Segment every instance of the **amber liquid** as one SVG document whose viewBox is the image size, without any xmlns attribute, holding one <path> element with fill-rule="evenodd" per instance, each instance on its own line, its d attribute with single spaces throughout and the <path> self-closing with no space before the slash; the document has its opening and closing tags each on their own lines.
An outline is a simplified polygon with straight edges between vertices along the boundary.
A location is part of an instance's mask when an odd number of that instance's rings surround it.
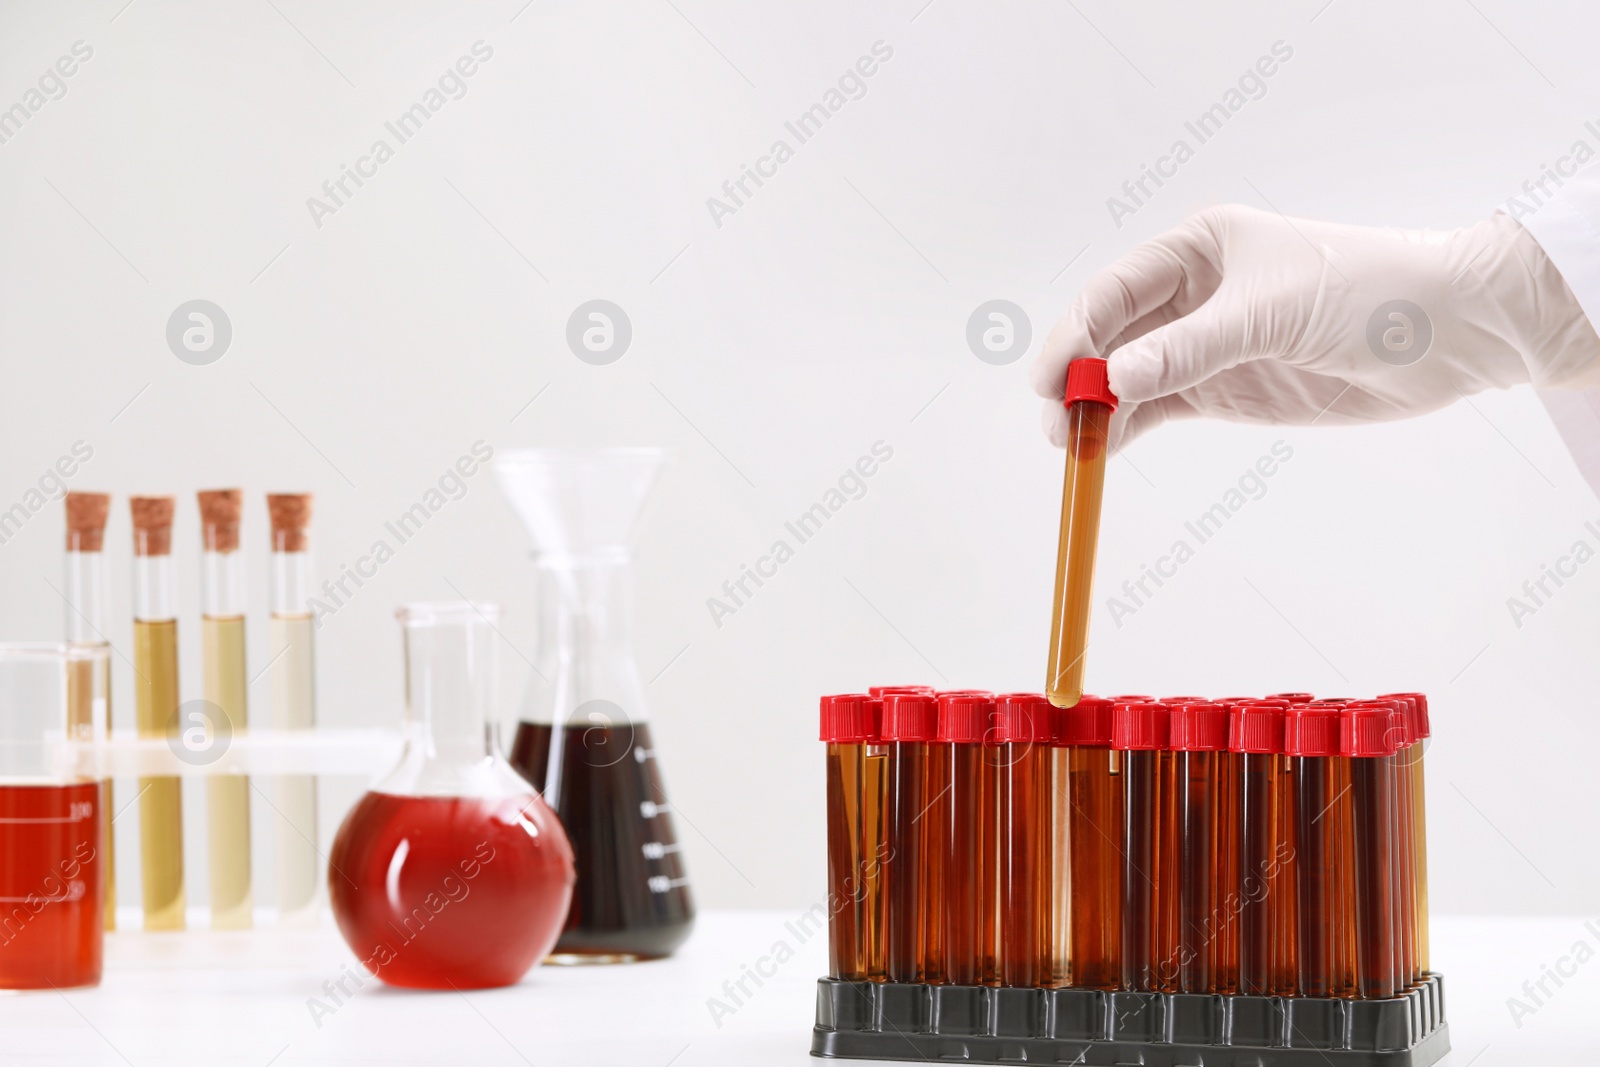
<svg viewBox="0 0 1600 1067">
<path fill-rule="evenodd" d="M 58 989 L 98 984 L 102 968 L 102 871 L 96 849 L 102 838 L 101 783 L 92 781 L 68 785 L 0 785 L 0 989 Z"/>
<path fill-rule="evenodd" d="M 682 944 L 693 926 L 694 908 L 646 723 L 562 729 L 556 810 L 576 856 L 577 881 L 567 922 L 551 958 L 559 962 L 619 962 L 668 956 Z M 520 723 L 511 755 L 512 765 L 539 790 L 543 792 L 551 759 L 551 724 Z"/>
<path fill-rule="evenodd" d="M 889 745 L 889 816 L 888 847 L 884 862 L 886 889 L 886 979 L 897 982 L 921 982 L 925 969 L 925 954 L 922 879 L 927 852 L 924 845 L 929 819 L 923 817 L 931 799 L 928 789 L 930 745 L 916 742 L 896 742 Z"/>
<path fill-rule="evenodd" d="M 986 941 L 987 919 L 995 914 L 995 901 L 985 893 L 993 884 L 992 871 L 995 854 L 995 790 L 993 782 L 994 765 L 982 744 L 950 744 L 952 766 L 948 802 L 950 814 L 949 852 L 945 867 L 945 906 L 943 910 L 945 977 L 950 984 L 975 985 L 991 981 L 994 973 L 993 943 Z"/>
<path fill-rule="evenodd" d="M 1332 797 L 1331 806 L 1322 819 L 1329 824 L 1332 861 L 1329 877 L 1330 916 L 1332 943 L 1330 965 L 1330 995 L 1346 998 L 1355 997 L 1359 991 L 1356 975 L 1357 935 L 1355 888 L 1355 870 L 1354 807 L 1351 798 L 1351 760 L 1344 757 L 1329 758 Z"/>
<path fill-rule="evenodd" d="M 179 777 L 141 777 L 139 801 L 144 926 L 148 930 L 179 930 L 185 927 L 185 905 L 181 785 Z M 175 726 L 179 703 L 176 620 L 134 621 L 136 718 L 138 731 L 144 737 L 166 737 Z"/>
<path fill-rule="evenodd" d="M 1337 865 L 1336 846 L 1330 812 L 1335 797 L 1331 760 L 1325 757 L 1296 757 L 1295 776 L 1298 799 L 1296 814 L 1296 858 L 1298 866 L 1298 987 L 1301 996 L 1324 997 L 1332 995 L 1334 986 L 1336 939 L 1333 873 Z"/>
<path fill-rule="evenodd" d="M 1280 875 L 1283 858 L 1278 851 L 1284 817 L 1284 756 L 1252 753 L 1243 755 L 1242 794 L 1240 947 L 1239 992 L 1254 995 L 1271 995 L 1277 990 L 1280 967 L 1289 954 L 1279 941 L 1284 925 L 1284 883 Z"/>
<path fill-rule="evenodd" d="M 1050 822 L 1051 890 L 1050 913 L 1050 985 L 1058 987 L 1068 985 L 1071 972 L 1071 902 L 1072 898 L 1070 836 L 1070 749 L 1062 747 L 1051 749 Z"/>
<path fill-rule="evenodd" d="M 878 862 L 870 864 L 864 876 L 864 930 L 869 980 L 884 981 L 887 958 L 886 889 L 885 868 L 889 853 L 889 758 L 887 746 L 876 744 L 867 746 L 863 776 L 863 853 L 878 858 Z"/>
<path fill-rule="evenodd" d="M 1217 792 L 1218 821 L 1215 826 L 1216 843 L 1215 870 L 1217 903 L 1214 907 L 1212 924 L 1214 980 L 1212 992 L 1223 994 L 1239 993 L 1240 949 L 1240 917 L 1243 906 L 1241 879 L 1242 788 L 1242 755 L 1230 752 L 1216 752 L 1214 756 L 1216 764 L 1214 786 Z"/>
<path fill-rule="evenodd" d="M 1010 743 L 1004 746 L 1004 765 L 999 768 L 1001 836 L 1001 940 L 999 952 L 999 981 L 1004 986 L 1038 987 L 1049 984 L 1051 968 L 1049 926 L 1052 863 L 1049 848 L 1050 795 L 1050 746 L 1034 743 Z"/>
<path fill-rule="evenodd" d="M 1178 962 L 1179 990 L 1186 993 L 1215 993 L 1216 966 L 1223 899 L 1220 891 L 1219 860 L 1222 854 L 1218 839 L 1221 794 L 1217 786 L 1219 757 L 1227 754 L 1211 751 L 1178 752 L 1179 814 L 1180 917 Z"/>
<path fill-rule="evenodd" d="M 247 929 L 253 924 L 250 835 L 250 780 L 244 775 L 214 775 L 207 778 L 211 925 L 216 929 Z M 206 617 L 202 618 L 203 675 L 206 698 L 227 720 L 227 729 L 238 735 L 246 727 L 248 675 L 246 671 L 244 617 Z M 213 724 L 220 732 L 222 723 Z"/>
<path fill-rule="evenodd" d="M 1416 888 L 1415 903 L 1415 934 L 1417 941 L 1417 955 L 1416 964 L 1419 975 L 1430 972 L 1428 878 L 1426 832 L 1425 782 L 1422 746 L 1420 742 L 1411 748 L 1409 755 L 1414 815 L 1414 875 Z"/>
<path fill-rule="evenodd" d="M 1396 935 L 1397 991 L 1403 991 L 1419 979 L 1416 962 L 1417 947 L 1415 926 L 1416 902 L 1414 864 L 1414 813 L 1412 803 L 1412 777 L 1407 766 L 1408 750 L 1403 748 L 1391 761 L 1395 796 L 1394 827 L 1395 870 L 1394 875 L 1395 898 L 1393 906 Z"/>
<path fill-rule="evenodd" d="M 869 859 L 862 854 L 863 774 L 865 754 L 864 745 L 830 743 L 827 747 L 827 785 L 830 977 L 854 981 L 866 980 L 868 963 L 863 936 L 865 925 L 863 914 L 865 866 Z M 871 857 L 870 862 L 876 864 L 880 857 Z"/>
<path fill-rule="evenodd" d="M 921 819 L 924 828 L 922 868 L 918 909 L 922 926 L 923 968 L 924 981 L 933 984 L 947 982 L 944 940 L 944 917 L 946 910 L 947 874 L 952 824 L 950 806 L 953 745 L 948 743 L 926 744 L 928 767 L 925 786 L 926 801 Z"/>
<path fill-rule="evenodd" d="M 1396 964 L 1393 915 L 1393 826 L 1392 764 L 1385 758 L 1356 758 L 1350 760 L 1353 808 L 1354 852 L 1354 893 L 1356 925 L 1358 994 L 1364 998 L 1389 998 L 1396 993 Z"/>
<path fill-rule="evenodd" d="M 1069 427 L 1046 688 L 1049 700 L 1057 707 L 1074 706 L 1083 695 L 1084 659 L 1088 641 L 1089 613 L 1103 493 L 1111 408 L 1095 402 L 1077 402 L 1068 407 Z"/>
<path fill-rule="evenodd" d="M 1122 977 L 1122 860 L 1123 793 L 1118 765 L 1118 753 L 1104 748 L 1072 747 L 1069 752 L 1071 882 L 1074 890 L 1071 902 L 1071 985 L 1105 990 L 1117 989 Z"/>
<path fill-rule="evenodd" d="M 1174 753 L 1154 751 L 1120 751 L 1124 805 L 1121 974 L 1122 989 L 1143 992 L 1175 991 L 1178 984 L 1178 881 L 1177 856 L 1178 834 Z"/>
</svg>

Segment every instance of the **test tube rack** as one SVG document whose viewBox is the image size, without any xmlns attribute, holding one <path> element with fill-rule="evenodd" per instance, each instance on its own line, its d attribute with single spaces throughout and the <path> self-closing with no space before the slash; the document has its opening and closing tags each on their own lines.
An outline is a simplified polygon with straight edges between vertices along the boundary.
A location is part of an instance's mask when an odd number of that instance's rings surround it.
<svg viewBox="0 0 1600 1067">
<path fill-rule="evenodd" d="M 1425 696 L 1398 693 L 1372 700 L 1317 700 L 1302 692 L 1264 698 L 1084 697 L 1075 708 L 1054 709 L 1041 696 L 895 687 L 822 699 L 822 739 L 828 742 L 830 974 L 819 983 L 812 1055 L 902 1061 L 1033 1062 L 1160 1067 L 1428 1067 L 1449 1050 L 1441 977 L 1429 969 L 1421 742 L 1430 736 Z"/>
</svg>

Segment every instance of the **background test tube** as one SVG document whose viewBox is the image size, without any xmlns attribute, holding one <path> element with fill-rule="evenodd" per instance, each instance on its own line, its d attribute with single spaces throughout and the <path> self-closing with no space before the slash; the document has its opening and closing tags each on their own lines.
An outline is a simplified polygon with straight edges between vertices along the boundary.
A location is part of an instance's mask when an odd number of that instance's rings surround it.
<svg viewBox="0 0 1600 1067">
<path fill-rule="evenodd" d="M 1392 909 L 1393 849 L 1393 762 L 1395 738 L 1392 728 L 1392 712 L 1389 708 L 1353 707 L 1341 712 L 1341 754 L 1349 758 L 1351 771 L 1351 802 L 1353 810 L 1354 893 L 1357 955 L 1356 963 L 1358 994 L 1364 998 L 1388 998 L 1395 995 L 1397 972 Z"/>
<path fill-rule="evenodd" d="M 860 851 L 864 859 L 862 886 L 864 893 L 862 915 L 868 980 L 883 981 L 886 973 L 886 912 L 884 866 L 888 851 L 888 818 L 889 750 L 881 738 L 883 699 L 871 698 L 866 702 L 868 735 L 863 762 L 862 783 L 862 840 Z"/>
<path fill-rule="evenodd" d="M 1272 702 L 1236 705 L 1230 712 L 1230 750 L 1241 754 L 1240 821 L 1239 993 L 1258 995 L 1292 995 L 1296 968 L 1293 942 L 1293 882 L 1288 866 L 1292 858 L 1292 844 L 1288 844 L 1292 814 L 1288 804 L 1290 777 L 1286 772 L 1283 750 L 1283 708 Z"/>
<path fill-rule="evenodd" d="M 1177 928 L 1178 894 L 1176 798 L 1173 754 L 1169 748 L 1169 711 L 1164 704 L 1153 702 L 1115 704 L 1113 714 L 1113 746 L 1123 760 L 1121 771 L 1124 798 L 1122 906 L 1122 989 L 1144 992 L 1172 991 L 1177 988 Z"/>
<path fill-rule="evenodd" d="M 868 978 L 868 958 L 863 937 L 865 892 L 862 880 L 866 859 L 861 851 L 865 836 L 862 828 L 865 743 L 871 733 L 866 694 L 847 694 L 820 698 L 820 737 L 827 745 L 826 756 L 829 940 L 829 974 L 835 978 L 858 981 Z"/>
<path fill-rule="evenodd" d="M 313 500 L 311 493 L 267 495 L 272 540 L 270 585 L 269 658 L 270 723 L 275 730 L 311 730 L 317 725 L 314 641 L 315 621 L 308 607 L 312 583 L 309 532 Z M 291 927 L 315 926 L 323 874 L 318 842 L 316 778 L 308 775 L 286 775 L 276 779 L 273 817 L 279 923 Z"/>
<path fill-rule="evenodd" d="M 995 868 L 996 792 L 993 761 L 987 758 L 984 741 L 990 727 L 995 705 L 990 696 L 976 693 L 943 695 L 939 699 L 939 741 L 950 761 L 949 787 L 939 804 L 941 822 L 948 823 L 942 914 L 943 981 L 960 985 L 978 985 L 994 980 L 994 958 L 992 942 L 985 951 L 986 918 L 996 915 L 997 903 L 985 890 L 994 881 L 984 873 Z"/>
<path fill-rule="evenodd" d="M 166 737 L 175 728 L 179 703 L 176 615 L 172 584 L 170 546 L 175 500 L 171 497 L 135 497 L 130 499 L 134 536 L 134 644 L 136 719 L 141 737 Z M 180 778 L 164 776 L 140 778 L 139 808 L 144 926 L 146 930 L 177 930 L 185 927 L 185 902 L 181 786 Z"/>
<path fill-rule="evenodd" d="M 206 727 L 224 736 L 243 732 L 247 724 L 248 678 L 245 651 L 245 616 L 243 562 L 238 543 L 243 493 L 235 488 L 198 492 L 203 542 L 201 577 L 203 680 L 208 712 L 219 719 Z M 253 924 L 250 830 L 250 783 L 244 775 L 213 775 L 206 778 L 208 846 L 211 923 L 214 929 L 246 929 Z M 186 731 L 196 724 L 186 722 L 181 725 Z"/>
<path fill-rule="evenodd" d="M 881 735 L 889 750 L 888 777 L 888 847 L 884 856 L 886 953 L 885 979 L 897 982 L 922 982 L 926 971 L 924 882 L 927 876 L 928 832 L 934 821 L 930 809 L 937 794 L 930 779 L 932 755 L 937 735 L 937 701 L 931 693 L 896 694 L 883 697 Z"/>
<path fill-rule="evenodd" d="M 1301 705 L 1289 708 L 1285 718 L 1285 752 L 1294 762 L 1294 778 L 1297 794 L 1295 837 L 1298 884 L 1298 992 L 1300 996 L 1323 997 L 1334 995 L 1342 968 L 1338 956 L 1341 950 L 1337 876 L 1340 868 L 1334 803 L 1338 796 L 1335 766 L 1339 757 L 1341 712 L 1338 707 Z"/>
<path fill-rule="evenodd" d="M 1057 743 L 1068 746 L 1069 833 L 1071 896 L 1069 983 L 1074 986 L 1114 991 L 1121 981 L 1122 853 L 1123 794 L 1119 770 L 1119 754 L 1113 748 L 1113 703 L 1108 699 L 1086 696 L 1058 715 Z"/>
<path fill-rule="evenodd" d="M 1109 423 L 1118 401 L 1109 388 L 1105 360 L 1084 357 L 1068 364 L 1064 398 L 1069 423 L 1046 689 L 1050 702 L 1060 708 L 1074 705 L 1082 695 L 1091 595 L 1109 439 Z"/>
<path fill-rule="evenodd" d="M 1001 821 L 999 982 L 1006 986 L 1035 987 L 1048 985 L 1051 972 L 1050 910 L 1052 862 L 1050 856 L 1050 786 L 1052 718 L 1048 701 L 1042 694 L 1007 694 L 996 697 L 995 734 L 1004 754 L 999 771 L 999 808 Z"/>
<path fill-rule="evenodd" d="M 109 736 L 112 728 L 110 645 L 106 635 L 110 626 L 109 572 L 103 549 L 103 536 L 110 509 L 110 494 L 70 491 L 66 495 L 66 564 L 65 585 L 67 641 L 94 654 L 87 660 L 70 660 L 69 668 L 82 675 L 74 688 L 89 695 L 78 725 Z M 102 818 L 100 853 L 104 884 L 103 914 L 106 931 L 116 929 L 116 888 L 112 818 L 115 812 L 112 780 L 106 777 L 101 784 L 100 807 Z"/>
<path fill-rule="evenodd" d="M 1424 758 L 1425 743 L 1431 736 L 1427 696 L 1420 693 L 1383 694 L 1379 699 L 1407 701 L 1407 714 L 1412 718 L 1408 734 L 1414 741 L 1400 762 L 1411 776 L 1411 797 L 1413 824 L 1413 869 L 1415 918 L 1414 925 L 1416 971 L 1419 976 L 1428 973 L 1431 968 L 1429 953 L 1428 892 Z"/>
<path fill-rule="evenodd" d="M 1179 830 L 1179 867 L 1178 989 L 1186 993 L 1216 993 L 1218 961 L 1230 929 L 1227 895 L 1233 879 L 1224 876 L 1230 856 L 1227 827 L 1226 786 L 1233 768 L 1228 743 L 1228 709 L 1218 703 L 1202 702 L 1179 702 L 1170 707 L 1169 724 L 1170 745 L 1175 752 Z"/>
</svg>

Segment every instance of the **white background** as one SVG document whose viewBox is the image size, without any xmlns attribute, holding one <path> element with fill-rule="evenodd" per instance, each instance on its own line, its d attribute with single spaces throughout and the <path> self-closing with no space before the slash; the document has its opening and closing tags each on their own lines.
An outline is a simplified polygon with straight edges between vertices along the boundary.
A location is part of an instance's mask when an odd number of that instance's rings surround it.
<svg viewBox="0 0 1600 1067">
<path fill-rule="evenodd" d="M 966 347 L 967 317 L 987 299 L 1015 300 L 1032 317 L 1033 349 L 1093 269 L 1204 205 L 1231 201 L 1355 223 L 1447 227 L 1480 219 L 1600 120 L 1594 57 L 1600 14 L 1579 4 L 1306 2 L 1288 4 L 776 3 L 217 3 L 107 0 L 94 4 L 7 4 L 0 18 L 0 106 L 10 106 L 80 39 L 94 55 L 0 152 L 0 511 L 81 439 L 95 452 L 71 485 L 114 492 L 115 645 L 129 650 L 127 493 L 177 492 L 185 695 L 198 696 L 196 488 L 245 486 L 254 663 L 265 663 L 265 491 L 314 490 L 319 576 L 352 562 L 472 444 L 667 444 L 676 453 L 639 524 L 637 649 L 700 903 L 801 908 L 823 895 L 823 800 L 816 695 L 884 682 L 1035 689 L 1042 678 L 1062 459 L 1042 439 L 1023 361 L 991 367 Z M 1523 388 L 1383 428 L 1276 429 L 1188 423 L 1151 434 L 1111 467 L 1089 682 L 1099 692 L 1428 691 L 1437 735 L 1428 760 L 1433 904 L 1438 912 L 1582 912 L 1600 887 L 1592 826 L 1600 564 L 1592 564 L 1518 629 L 1505 601 L 1581 536 L 1600 511 L 1532 393 Z M 338 726 L 396 724 L 401 690 L 396 604 L 463 594 L 505 603 L 507 693 L 518 689 L 534 640 L 527 538 L 483 473 L 320 630 L 321 722 Z M 59 634 L 62 516 L 52 502 L 0 549 L 0 638 Z M 1119 629 L 1103 603 L 1280 439 L 1294 456 L 1197 557 Z M 1294 54 L 1245 108 L 1121 229 L 1105 203 L 1280 39 Z M 745 607 L 716 626 L 705 603 L 881 439 L 894 457 Z M 336 214 L 315 225 L 306 203 L 480 39 L 494 58 Z M 761 155 L 878 40 L 894 55 L 796 156 L 719 228 L 705 202 Z M 164 342 L 167 316 L 194 297 L 218 302 L 233 322 L 232 348 L 210 367 L 180 363 Z M 594 297 L 625 307 L 635 339 L 616 364 L 587 366 L 564 343 L 568 314 Z M 204 903 L 203 807 L 190 789 L 190 900 Z M 361 783 L 332 782 L 323 814 L 328 835 Z M 132 726 L 131 686 L 121 666 L 118 723 Z M 257 804 L 258 860 L 265 871 L 270 820 Z M 117 824 L 131 863 L 136 819 Z"/>
</svg>

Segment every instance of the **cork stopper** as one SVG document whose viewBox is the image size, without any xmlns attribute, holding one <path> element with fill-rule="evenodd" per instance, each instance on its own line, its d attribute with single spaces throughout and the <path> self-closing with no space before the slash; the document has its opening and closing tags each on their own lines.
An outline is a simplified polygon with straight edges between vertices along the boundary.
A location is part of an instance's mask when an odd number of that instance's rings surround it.
<svg viewBox="0 0 1600 1067">
<path fill-rule="evenodd" d="M 129 499 L 134 533 L 134 548 L 136 556 L 158 556 L 169 555 L 171 547 L 171 528 L 175 507 L 175 498 L 170 496 L 134 496 Z"/>
<path fill-rule="evenodd" d="M 66 513 L 66 551 L 91 552 L 102 552 L 104 530 L 109 514 L 110 494 L 69 490 L 65 497 Z"/>
<path fill-rule="evenodd" d="M 308 549 L 308 531 L 313 509 L 313 494 L 307 493 L 289 494 L 269 494 L 267 498 L 272 536 L 272 549 L 278 552 L 302 552 Z"/>
<path fill-rule="evenodd" d="M 205 551 L 224 552 L 236 551 L 239 546 L 239 525 L 242 508 L 242 491 L 238 489 L 198 491 L 197 496 L 202 521 L 203 543 Z"/>
</svg>

